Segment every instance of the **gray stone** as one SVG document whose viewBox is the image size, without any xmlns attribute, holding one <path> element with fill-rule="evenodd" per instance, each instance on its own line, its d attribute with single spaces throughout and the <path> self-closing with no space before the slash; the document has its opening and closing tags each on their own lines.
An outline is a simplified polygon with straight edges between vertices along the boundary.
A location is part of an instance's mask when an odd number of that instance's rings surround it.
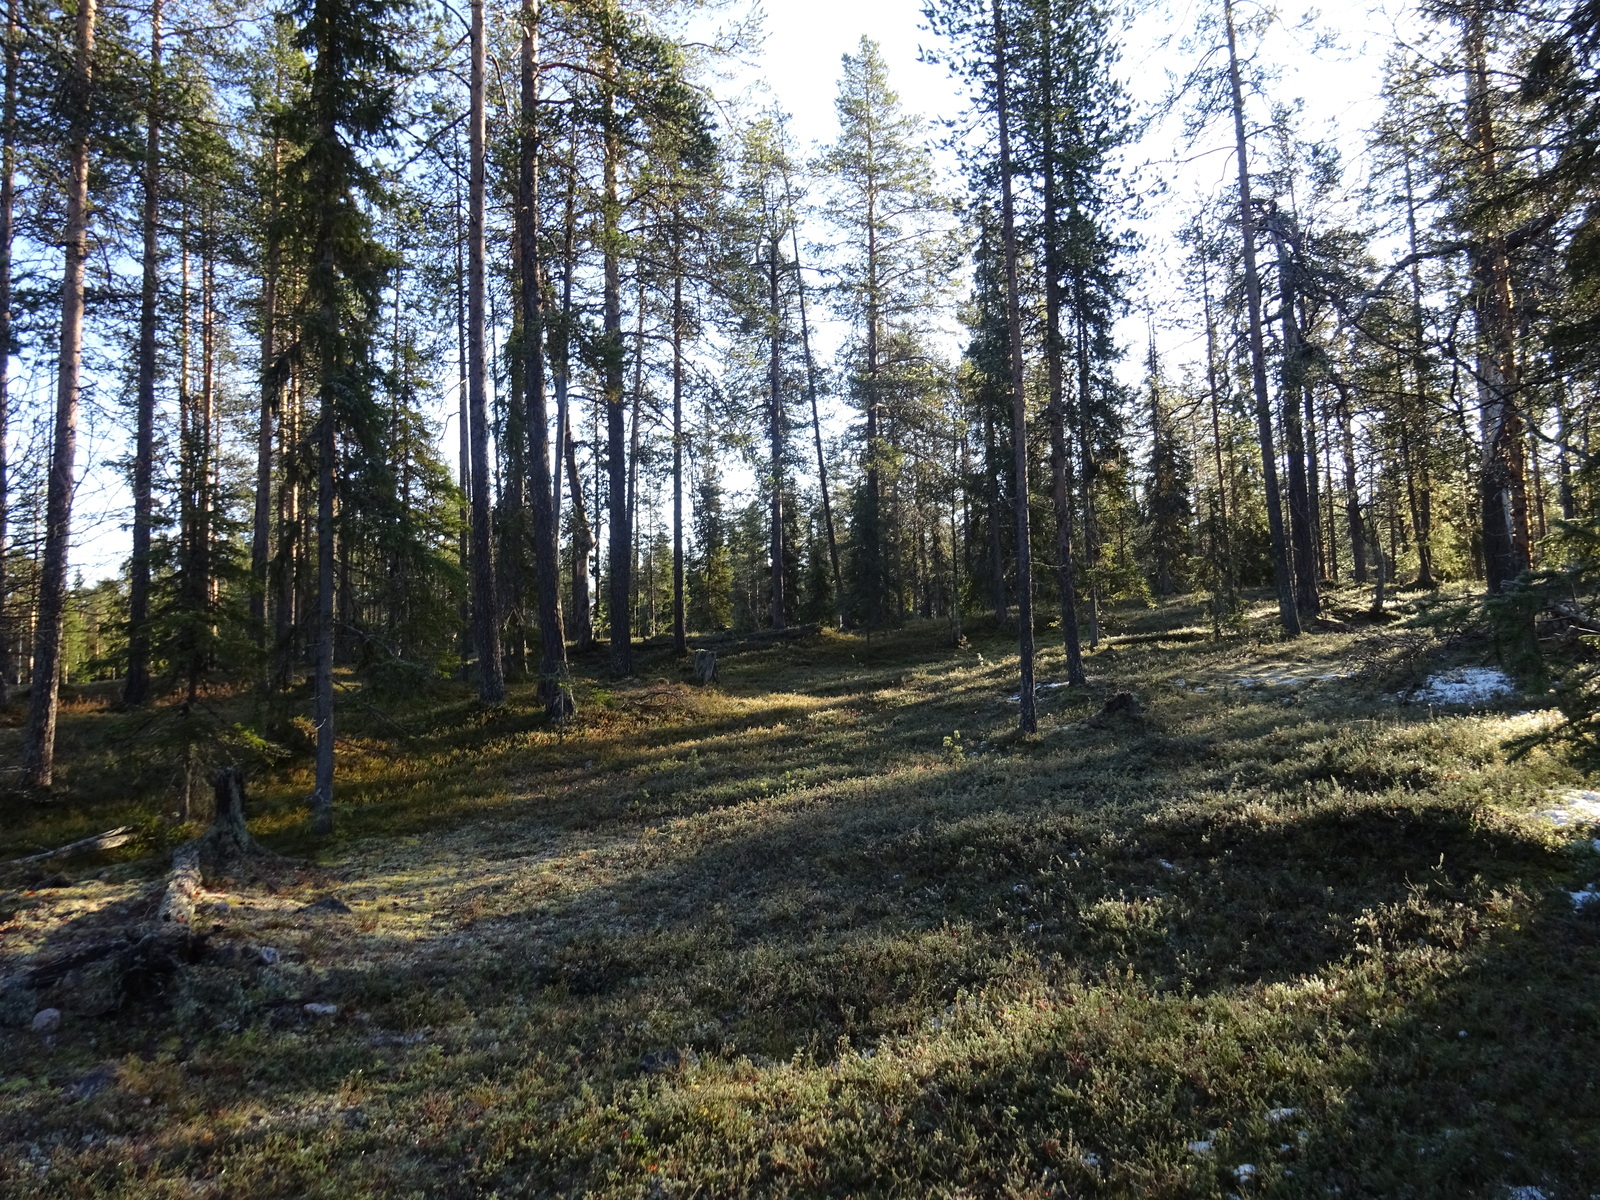
<svg viewBox="0 0 1600 1200">
<path fill-rule="evenodd" d="M 55 1032 L 61 1024 L 61 1010 L 52 1007 L 40 1010 L 33 1017 L 31 1028 L 36 1033 L 47 1034 Z"/>
</svg>

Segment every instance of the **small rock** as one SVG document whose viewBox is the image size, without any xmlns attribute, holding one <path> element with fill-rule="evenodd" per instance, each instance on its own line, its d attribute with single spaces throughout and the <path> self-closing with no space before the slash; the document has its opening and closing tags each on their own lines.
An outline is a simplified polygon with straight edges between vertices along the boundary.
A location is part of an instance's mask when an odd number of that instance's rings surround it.
<svg viewBox="0 0 1600 1200">
<path fill-rule="evenodd" d="M 109 1086 L 115 1078 L 116 1069 L 114 1064 L 103 1064 L 89 1072 L 74 1083 L 63 1089 L 68 1098 L 79 1101 L 87 1100 Z"/>
<path fill-rule="evenodd" d="M 310 1015 L 318 1017 L 333 1017 L 338 1011 L 338 1006 L 334 1004 L 310 1002 L 302 1005 L 303 1010 Z"/>
<path fill-rule="evenodd" d="M 353 910 L 336 896 L 327 896 L 303 906 L 299 911 L 304 914 L 350 914 Z"/>
<path fill-rule="evenodd" d="M 60 1027 L 62 1015 L 59 1009 L 51 1007 L 38 1011 L 33 1018 L 31 1027 L 33 1032 L 43 1034 L 53 1033 Z"/>
</svg>

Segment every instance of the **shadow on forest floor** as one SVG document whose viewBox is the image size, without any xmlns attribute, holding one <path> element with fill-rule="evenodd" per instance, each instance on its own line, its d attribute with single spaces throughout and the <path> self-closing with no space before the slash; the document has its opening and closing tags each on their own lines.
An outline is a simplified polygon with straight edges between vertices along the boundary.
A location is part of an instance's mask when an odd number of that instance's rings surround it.
<svg viewBox="0 0 1600 1200">
<path fill-rule="evenodd" d="M 1358 635 L 1324 635 L 1294 646 L 1303 686 L 1192 686 L 1287 662 L 1284 645 L 1189 637 L 1194 609 L 1134 614 L 1090 661 L 1090 687 L 1041 693 L 1041 734 L 1018 738 L 1005 640 L 980 627 L 964 651 L 941 646 L 942 626 L 921 625 L 863 643 L 833 634 L 729 656 L 720 689 L 685 688 L 669 656 L 646 653 L 636 681 L 582 680 L 583 722 L 561 735 L 541 727 L 524 692 L 488 716 L 457 696 L 398 715 L 406 740 L 358 727 L 341 794 L 342 834 L 318 849 L 294 832 L 302 769 L 285 770 L 262 796 L 260 830 L 319 864 L 273 891 L 242 885 L 208 894 L 212 957 L 179 977 L 165 1002 L 96 1018 L 92 969 L 22 996 L 19 977 L 135 920 L 158 884 L 139 866 L 6 900 L 6 1004 L 62 1008 L 59 1034 L 0 1033 L 11 1072 L 0 1092 L 1 1177 L 9 1195 L 722 1195 L 1493 1196 L 1531 1185 L 1553 1200 L 1587 1196 L 1600 1172 L 1600 1107 L 1591 1066 L 1600 1048 L 1600 906 L 1575 910 L 1567 893 L 1600 872 L 1600 853 L 1524 814 L 1575 774 L 1541 753 L 1511 764 L 1503 743 L 1527 722 L 1515 697 L 1496 712 L 1431 713 L 1393 702 L 1380 673 L 1342 671 Z M 1143 716 L 1088 722 L 1110 692 L 1140 695 Z M 349 914 L 302 911 L 332 893 Z"/>
</svg>

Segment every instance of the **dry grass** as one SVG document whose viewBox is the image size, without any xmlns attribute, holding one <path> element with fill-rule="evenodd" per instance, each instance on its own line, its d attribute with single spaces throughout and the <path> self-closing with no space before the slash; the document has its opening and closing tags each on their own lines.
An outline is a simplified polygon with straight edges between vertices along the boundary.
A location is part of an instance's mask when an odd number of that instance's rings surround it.
<svg viewBox="0 0 1600 1200">
<path fill-rule="evenodd" d="M 526 690 L 492 714 L 455 690 L 367 720 L 350 708 L 337 839 L 319 846 L 300 835 L 306 767 L 291 762 L 260 789 L 255 829 L 277 848 L 318 861 L 271 892 L 245 882 L 210 897 L 220 955 L 192 970 L 162 1003 L 91 1017 L 93 978 L 74 978 L 13 1008 L 58 1003 L 66 1020 L 50 1044 L 22 1030 L 1 1032 L 0 1188 L 20 1196 L 1326 1196 L 1499 1196 L 1512 1185 L 1586 1198 L 1600 1177 L 1600 1104 L 1592 1065 L 1600 1048 L 1600 911 L 1575 912 L 1566 892 L 1600 873 L 1600 853 L 1526 815 L 1577 773 L 1548 755 L 1506 760 L 1526 698 L 1491 713 L 1430 713 L 1393 702 L 1370 630 L 1280 643 L 1207 638 L 1191 608 L 1125 614 L 1122 634 L 1090 660 L 1091 687 L 1043 692 L 1040 735 L 1017 737 L 1007 642 L 980 628 L 968 650 L 947 650 L 933 625 L 866 641 L 834 635 L 726 659 L 721 689 L 691 690 L 659 650 L 624 684 L 583 674 L 581 725 L 560 735 L 541 726 Z M 69 888 L 7 894 L 7 971 L 49 960 L 70 939 L 135 920 L 159 859 L 114 864 Z M 13 846 L 152 811 L 97 787 L 94 762 L 124 715 L 72 712 L 83 799 L 30 825 Z M 1113 689 L 1138 692 L 1147 716 L 1101 727 L 1084 723 Z M 1239 680 L 1346 674 L 1356 645 L 1366 673 L 1290 687 Z M 353 912 L 310 916 L 299 908 L 331 892 Z M 1404 666 L 1472 647 L 1405 648 Z M 337 1004 L 333 1018 L 308 1017 L 305 1002 Z"/>
</svg>

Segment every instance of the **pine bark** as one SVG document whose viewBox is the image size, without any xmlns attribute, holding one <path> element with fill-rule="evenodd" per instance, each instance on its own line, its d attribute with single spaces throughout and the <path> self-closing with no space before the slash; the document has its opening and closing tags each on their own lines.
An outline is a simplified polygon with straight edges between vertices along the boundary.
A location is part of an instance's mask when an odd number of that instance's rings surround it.
<svg viewBox="0 0 1600 1200">
<path fill-rule="evenodd" d="M 522 194 L 521 248 L 524 388 L 528 426 L 531 436 L 529 497 L 541 651 L 539 693 L 549 719 L 559 722 L 569 718 L 573 706 L 559 589 L 557 514 L 551 468 L 544 367 L 544 309 L 539 247 L 539 141 L 538 112 L 539 0 L 524 0 L 522 54 L 522 149 L 520 182 Z"/>
<path fill-rule="evenodd" d="M 486 53 L 483 0 L 472 0 L 469 135 L 468 259 L 468 388 L 471 423 L 473 616 L 478 666 L 479 699 L 486 704 L 501 704 L 505 696 L 500 630 L 500 617 L 494 565 L 485 342 L 485 101 Z"/>
<path fill-rule="evenodd" d="M 1284 526 L 1278 478 L 1271 406 L 1268 391 L 1262 317 L 1262 291 L 1256 257 L 1254 212 L 1252 204 L 1244 118 L 1243 92 L 1238 62 L 1232 0 L 1225 0 L 1224 8 L 1228 50 L 1228 68 L 1236 144 L 1240 218 L 1252 378 L 1258 435 L 1261 445 L 1264 486 L 1275 582 L 1283 631 L 1288 637 L 1298 637 L 1301 630 Z"/>
<path fill-rule="evenodd" d="M 1041 40 L 1044 110 L 1042 145 L 1046 322 L 1045 344 L 1049 395 L 1049 429 L 1051 444 L 1052 497 L 1056 524 L 1057 577 L 1068 683 L 1078 685 L 1086 682 L 1082 659 L 1072 538 L 1071 484 L 1066 433 L 1061 316 L 1063 301 L 1061 280 L 1062 270 L 1058 208 L 1054 94 L 1051 52 L 1053 31 L 1046 13 Z"/>
<path fill-rule="evenodd" d="M 7 561 L 9 514 L 9 485 L 8 442 L 10 409 L 9 368 L 12 333 L 11 313 L 12 293 L 12 251 L 14 236 L 14 209 L 15 147 L 19 32 L 17 14 L 20 0 L 8 0 L 4 48 L 4 107 L 0 114 L 0 707 L 6 703 L 15 668 L 10 618 Z"/>
<path fill-rule="evenodd" d="M 827 467 L 820 429 L 820 418 L 817 397 L 815 368 L 811 353 L 804 278 L 799 253 L 797 229 L 791 226 L 803 351 L 806 370 L 807 390 L 818 469 L 820 499 L 834 587 L 836 621 L 841 628 L 844 623 L 844 593 L 841 564 L 832 509 Z"/>
<path fill-rule="evenodd" d="M 1000 0 L 991 0 L 995 81 L 995 109 L 999 138 L 999 158 L 1011 388 L 1016 554 L 1016 586 L 1019 634 L 1020 702 L 1019 727 L 1026 734 L 1037 730 L 1032 614 L 1032 585 L 1027 456 L 1027 428 L 1017 243 L 1015 230 L 1010 133 L 1007 36 Z"/>
<path fill-rule="evenodd" d="M 673 519 L 672 603 L 673 611 L 673 644 L 675 654 L 687 654 L 686 624 L 684 540 L 683 415 L 683 335 L 685 315 L 683 289 L 684 274 L 681 215 L 675 211 L 673 235 L 672 375 Z"/>
<path fill-rule="evenodd" d="M 158 223 L 160 182 L 162 41 L 162 0 L 153 0 L 150 17 L 150 75 L 147 98 L 147 120 L 142 205 L 142 269 L 136 391 L 136 430 L 132 485 L 133 515 L 129 589 L 129 661 L 123 689 L 123 703 L 134 707 L 147 703 L 149 690 L 149 611 L 151 576 L 152 509 L 159 248 Z"/>
<path fill-rule="evenodd" d="M 1499 592 L 1530 565 L 1531 548 L 1525 475 L 1524 427 L 1517 405 L 1522 382 L 1516 351 L 1516 321 L 1507 248 L 1497 215 L 1490 214 L 1491 227 L 1476 240 L 1470 252 L 1477 348 L 1476 370 L 1481 416 L 1481 495 L 1484 562 L 1488 591 Z M 1484 13 L 1480 4 L 1471 3 L 1464 10 L 1468 142 L 1474 157 L 1475 184 L 1491 193 L 1499 175 L 1498 150 L 1490 102 Z"/>
<path fill-rule="evenodd" d="M 90 126 L 95 42 L 96 0 L 79 0 L 73 66 L 67 81 L 72 117 L 69 146 L 58 372 L 54 436 L 46 494 L 45 540 L 40 577 L 32 688 L 24 740 L 24 777 L 33 787 L 48 788 L 52 782 L 63 641 L 85 301 L 85 270 L 88 247 Z"/>
<path fill-rule="evenodd" d="M 771 486 L 770 506 L 771 612 L 772 627 L 777 630 L 786 629 L 786 613 L 784 572 L 785 544 L 783 522 L 783 479 L 784 419 L 781 386 L 781 350 L 778 272 L 778 245 L 775 234 L 769 244 L 768 272 L 769 276 L 769 431 Z"/>
<path fill-rule="evenodd" d="M 609 584 L 608 610 L 611 671 L 621 677 L 632 673 L 631 601 L 633 544 L 628 494 L 628 453 L 621 316 L 620 241 L 618 172 L 621 148 L 614 96 L 608 84 L 603 99 L 603 287 L 604 357 L 602 383 L 607 425 Z"/>
</svg>

